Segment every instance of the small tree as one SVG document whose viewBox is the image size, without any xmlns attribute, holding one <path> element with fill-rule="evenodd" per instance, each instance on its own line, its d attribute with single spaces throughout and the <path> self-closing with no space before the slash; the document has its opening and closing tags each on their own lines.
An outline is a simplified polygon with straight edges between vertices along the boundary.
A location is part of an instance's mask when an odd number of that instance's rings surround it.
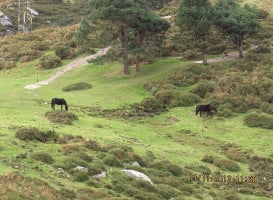
<svg viewBox="0 0 273 200">
<path fill-rule="evenodd" d="M 134 20 L 138 14 L 144 10 L 148 11 L 147 4 L 145 0 L 89 0 L 89 4 L 92 10 L 91 15 L 93 22 L 100 20 L 108 24 L 114 31 L 116 32 L 112 34 L 116 36 L 117 41 L 120 41 L 122 50 L 123 63 L 124 67 L 124 73 L 129 75 L 129 65 L 128 58 L 129 50 L 128 46 L 130 41 L 130 37 L 132 33 L 132 30 L 129 22 Z"/>
<path fill-rule="evenodd" d="M 207 50 L 209 37 L 213 23 L 213 8 L 209 0 L 183 0 L 180 5 L 178 10 L 178 14 L 176 19 L 176 23 L 180 28 L 181 31 L 188 31 L 191 33 L 191 37 L 195 44 L 201 49 L 203 57 L 203 64 L 207 64 Z"/>
<path fill-rule="evenodd" d="M 140 70 L 140 55 L 145 53 L 148 54 L 147 50 L 148 52 L 152 47 L 156 46 L 155 43 L 159 43 L 163 41 L 162 37 L 167 30 L 169 29 L 170 25 L 167 21 L 152 13 L 147 11 L 142 13 L 141 13 L 135 18 L 130 22 L 130 26 L 134 32 L 134 40 L 133 45 L 134 51 L 136 55 L 136 71 L 139 72 Z"/>
<path fill-rule="evenodd" d="M 222 31 L 229 36 L 236 46 L 239 52 L 239 58 L 243 58 L 243 42 L 245 38 L 256 33 L 257 33 L 260 27 L 258 21 L 257 12 L 253 9 L 247 5 L 243 7 L 238 4 L 235 0 L 219 0 L 215 6 L 215 22 L 217 26 L 219 26 Z"/>
</svg>

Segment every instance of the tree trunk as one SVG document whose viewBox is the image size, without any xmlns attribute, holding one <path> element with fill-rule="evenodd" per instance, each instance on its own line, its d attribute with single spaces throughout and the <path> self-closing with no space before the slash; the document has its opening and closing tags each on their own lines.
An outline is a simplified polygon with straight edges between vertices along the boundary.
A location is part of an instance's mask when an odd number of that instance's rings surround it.
<svg viewBox="0 0 273 200">
<path fill-rule="evenodd" d="M 124 69 L 124 74 L 129 74 L 129 70 L 128 57 L 128 49 L 126 49 L 128 48 L 124 49 L 123 61 Z"/>
<path fill-rule="evenodd" d="M 207 59 L 207 49 L 206 48 L 202 48 L 202 54 L 203 60 L 203 64 L 206 65 L 208 64 Z"/>
<path fill-rule="evenodd" d="M 237 43 L 237 48 L 239 52 L 239 58 L 243 58 L 243 45 L 241 44 L 243 44 L 242 40 L 238 40 Z"/>
<path fill-rule="evenodd" d="M 139 52 L 138 52 L 140 48 L 141 44 L 141 39 L 140 34 L 141 33 L 137 32 L 136 39 L 137 46 L 138 50 L 137 48 L 136 63 L 135 64 L 136 68 L 136 72 L 140 72 L 140 59 Z"/>
<path fill-rule="evenodd" d="M 136 57 L 136 72 L 140 72 L 140 57 L 138 54 Z"/>
<path fill-rule="evenodd" d="M 121 30 L 121 38 L 123 53 L 123 60 L 124 70 L 124 74 L 129 74 L 129 70 L 128 57 L 128 46 L 127 42 L 128 40 L 126 34 L 125 28 L 124 28 L 122 29 Z"/>
</svg>

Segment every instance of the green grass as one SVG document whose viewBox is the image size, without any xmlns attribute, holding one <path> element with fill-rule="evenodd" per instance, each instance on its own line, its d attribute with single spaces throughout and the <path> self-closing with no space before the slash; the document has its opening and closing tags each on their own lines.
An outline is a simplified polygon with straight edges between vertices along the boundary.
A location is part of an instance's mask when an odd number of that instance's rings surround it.
<svg viewBox="0 0 273 200">
<path fill-rule="evenodd" d="M 131 146 L 138 155 L 145 155 L 147 151 L 152 151 L 158 159 L 168 160 L 182 167 L 197 164 L 207 166 L 213 171 L 218 169 L 213 165 L 201 162 L 202 158 L 206 155 L 212 155 L 221 158 L 226 158 L 219 150 L 222 144 L 227 143 L 237 144 L 242 150 L 250 150 L 254 154 L 268 158 L 273 153 L 272 142 L 273 132 L 265 129 L 246 127 L 243 122 L 244 115 L 239 115 L 235 117 L 226 119 L 210 118 L 195 116 L 194 106 L 188 107 L 175 108 L 158 116 L 131 120 L 88 116 L 80 110 L 80 106 L 92 107 L 97 106 L 108 109 L 117 108 L 139 102 L 150 94 L 142 88 L 143 83 L 149 80 L 162 79 L 170 72 L 185 66 L 188 62 L 182 62 L 177 58 L 170 58 L 157 61 L 151 64 L 142 65 L 142 73 L 136 74 L 132 66 L 130 76 L 123 75 L 121 65 L 116 63 L 99 66 L 93 65 L 87 65 L 69 72 L 48 85 L 35 90 L 25 90 L 24 86 L 35 82 L 38 74 L 39 81 L 48 78 L 62 68 L 51 70 L 43 70 L 35 69 L 32 64 L 7 71 L 0 71 L 0 92 L 1 98 L 0 102 L 1 140 L 0 145 L 1 149 L 1 158 L 8 158 L 8 163 L 0 162 L 0 173 L 5 174 L 11 171 L 17 171 L 23 175 L 40 178 L 56 188 L 60 188 L 59 183 L 69 188 L 85 188 L 84 183 L 75 183 L 55 176 L 52 167 L 37 162 L 30 157 L 21 161 L 18 170 L 16 166 L 16 156 L 32 149 L 36 152 L 49 152 L 56 162 L 60 162 L 65 158 L 61 152 L 62 148 L 59 144 L 53 144 L 41 145 L 34 142 L 25 143 L 15 138 L 15 127 L 20 126 L 31 126 L 49 130 L 54 129 L 57 133 L 77 135 L 97 141 L 103 145 L 115 144 Z M 46 119 L 44 114 L 51 110 L 49 102 L 52 97 L 62 97 L 66 99 L 70 107 L 70 111 L 77 115 L 79 119 L 71 125 L 53 124 Z M 89 83 L 94 86 L 88 90 L 66 92 L 61 91 L 63 87 L 80 81 Z M 251 174 L 247 164 L 239 163 L 241 172 L 225 172 L 226 174 L 247 175 Z M 246 196 L 251 199 L 259 198 L 255 196 Z M 184 131 L 190 130 L 193 134 L 188 134 Z M 109 177 L 104 182 L 110 182 Z M 40 170 L 35 169 L 37 165 Z"/>
</svg>

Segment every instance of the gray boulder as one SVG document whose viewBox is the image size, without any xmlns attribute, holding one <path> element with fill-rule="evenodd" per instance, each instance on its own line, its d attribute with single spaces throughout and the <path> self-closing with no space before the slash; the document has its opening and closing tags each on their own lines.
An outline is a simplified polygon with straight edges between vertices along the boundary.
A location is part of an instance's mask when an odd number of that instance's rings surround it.
<svg viewBox="0 0 273 200">
<path fill-rule="evenodd" d="M 144 173 L 133 170 L 122 170 L 122 172 L 123 172 L 129 176 L 130 176 L 136 179 L 146 181 L 150 183 L 152 186 L 153 184 L 153 183 L 149 177 L 145 174 Z"/>
</svg>

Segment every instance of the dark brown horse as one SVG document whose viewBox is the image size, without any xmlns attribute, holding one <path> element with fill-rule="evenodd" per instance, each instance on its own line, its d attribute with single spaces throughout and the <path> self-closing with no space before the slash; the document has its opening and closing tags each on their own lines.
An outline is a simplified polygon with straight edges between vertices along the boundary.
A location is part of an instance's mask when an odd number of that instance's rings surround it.
<svg viewBox="0 0 273 200">
<path fill-rule="evenodd" d="M 197 105 L 196 108 L 196 115 L 198 115 L 198 111 L 200 113 L 200 117 L 202 117 L 202 113 L 205 112 L 207 113 L 207 117 L 208 116 L 213 114 L 213 112 L 217 113 L 217 107 L 210 104 L 205 104 L 207 105 Z"/>
<path fill-rule="evenodd" d="M 61 105 L 61 111 L 62 109 L 64 104 L 65 108 L 65 110 L 68 111 L 68 105 L 65 99 L 63 98 L 52 98 L 51 103 L 51 107 L 54 111 L 55 109 L 55 105 L 58 104 L 56 105 Z"/>
</svg>

